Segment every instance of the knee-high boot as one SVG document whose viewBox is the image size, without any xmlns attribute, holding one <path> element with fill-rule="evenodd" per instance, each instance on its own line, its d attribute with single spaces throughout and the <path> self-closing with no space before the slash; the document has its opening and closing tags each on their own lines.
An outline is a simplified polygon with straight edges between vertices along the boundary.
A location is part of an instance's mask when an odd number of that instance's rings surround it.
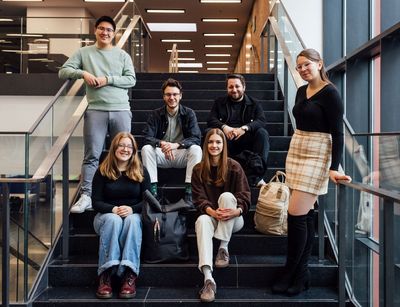
<svg viewBox="0 0 400 307">
<path fill-rule="evenodd" d="M 285 293 L 292 284 L 293 282 L 297 267 L 303 253 L 307 240 L 307 224 L 306 215 L 295 216 L 288 214 L 288 224 L 287 247 L 287 257 L 285 267 L 283 268 L 283 272 L 280 272 L 279 276 L 271 288 L 274 293 Z"/>
<path fill-rule="evenodd" d="M 291 285 L 287 290 L 288 295 L 296 295 L 303 291 L 308 289 L 310 280 L 310 272 L 308 268 L 308 263 L 311 256 L 315 234 L 314 213 L 313 209 L 308 212 L 306 216 L 307 234 L 307 238 L 305 246 L 293 278 L 293 281 Z"/>
</svg>

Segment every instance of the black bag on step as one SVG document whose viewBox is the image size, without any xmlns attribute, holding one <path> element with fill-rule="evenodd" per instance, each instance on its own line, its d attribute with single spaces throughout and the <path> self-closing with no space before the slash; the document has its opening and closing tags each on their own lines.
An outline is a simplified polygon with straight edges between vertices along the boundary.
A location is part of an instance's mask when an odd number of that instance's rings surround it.
<svg viewBox="0 0 400 307">
<path fill-rule="evenodd" d="M 147 189 L 143 195 L 142 222 L 142 230 L 143 234 L 142 245 L 142 255 L 143 261 L 149 263 L 172 262 L 182 260 L 186 260 L 189 258 L 187 241 L 186 212 L 191 206 L 182 199 L 176 203 L 170 203 L 164 198 L 160 201 L 155 198 Z"/>
</svg>

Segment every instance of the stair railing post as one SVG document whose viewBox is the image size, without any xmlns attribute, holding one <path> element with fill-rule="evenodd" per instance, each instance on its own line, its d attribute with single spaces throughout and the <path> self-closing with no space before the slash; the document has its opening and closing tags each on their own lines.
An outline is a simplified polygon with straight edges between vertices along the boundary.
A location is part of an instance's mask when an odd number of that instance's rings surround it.
<svg viewBox="0 0 400 307">
<path fill-rule="evenodd" d="M 318 257 L 319 261 L 325 260 L 324 259 L 325 241 L 324 232 L 324 224 L 325 214 L 326 198 L 322 196 L 321 196 L 319 197 L 318 198 L 318 246 Z"/>
<path fill-rule="evenodd" d="M 284 136 L 288 136 L 288 111 L 287 113 L 288 107 L 288 66 L 285 60 L 284 63 Z"/>
<path fill-rule="evenodd" d="M 346 263 L 346 226 L 347 224 L 346 199 L 345 195 L 346 187 L 340 183 L 337 187 L 336 199 L 338 211 L 338 275 L 339 297 L 339 307 L 345 307 L 346 303 L 346 285 L 345 281 Z"/>
<path fill-rule="evenodd" d="M 394 274 L 394 233 L 394 202 L 384 199 L 380 206 L 381 206 L 380 215 L 380 220 L 379 224 L 381 225 L 380 238 L 380 261 L 381 265 L 380 272 L 381 270 L 380 287 L 380 300 L 383 306 L 389 307 L 394 306 L 394 283 L 395 279 Z"/>
<path fill-rule="evenodd" d="M 278 98 L 278 77 L 277 79 L 278 71 L 278 41 L 276 36 L 273 37 L 275 37 L 274 44 L 274 69 L 275 73 L 274 82 L 274 100 L 277 100 Z M 284 111 L 285 113 L 285 110 Z"/>
<path fill-rule="evenodd" d="M 10 247 L 10 243 L 9 239 L 10 235 L 10 218 L 9 195 L 9 188 L 7 183 L 2 183 L 2 195 L 3 195 L 1 203 L 2 203 L 2 306 L 7 307 L 9 306 L 9 298 L 10 300 L 9 294 L 10 260 L 9 251 Z"/>
<path fill-rule="evenodd" d="M 63 150 L 62 159 L 62 172 L 63 176 L 62 183 L 62 189 L 63 197 L 62 195 L 63 205 L 62 203 L 63 209 L 63 219 L 62 254 L 62 259 L 66 261 L 69 257 L 69 143 L 67 143 Z"/>
</svg>

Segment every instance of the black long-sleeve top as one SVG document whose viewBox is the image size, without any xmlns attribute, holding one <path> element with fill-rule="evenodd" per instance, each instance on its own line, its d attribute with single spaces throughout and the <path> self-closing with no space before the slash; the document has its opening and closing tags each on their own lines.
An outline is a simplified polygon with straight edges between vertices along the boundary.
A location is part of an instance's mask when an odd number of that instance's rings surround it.
<svg viewBox="0 0 400 307">
<path fill-rule="evenodd" d="M 227 96 L 221 97 L 215 100 L 210 112 L 207 123 L 208 128 L 220 128 L 222 131 L 222 126 L 226 124 L 230 126 L 232 124 L 231 120 L 232 112 L 232 105 L 239 103 L 241 104 L 240 115 L 240 120 L 241 122 L 239 126 L 247 125 L 250 131 L 255 131 L 260 128 L 265 128 L 266 124 L 266 119 L 262 108 L 260 103 L 255 99 L 245 94 L 242 102 L 234 102 Z"/>
<path fill-rule="evenodd" d="M 142 195 L 145 190 L 150 188 L 150 178 L 146 169 L 144 167 L 144 178 L 142 182 L 134 181 L 127 177 L 124 171 L 117 180 L 110 179 L 102 175 L 98 169 L 94 176 L 92 184 L 92 206 L 97 212 L 104 213 L 111 213 L 114 206 L 126 205 L 131 207 L 134 213 L 140 213 L 142 208 Z"/>
<path fill-rule="evenodd" d="M 300 87 L 297 92 L 295 101 L 295 105 L 293 109 L 293 114 L 296 120 L 296 128 L 300 130 L 312 132 L 319 132 L 330 133 L 332 136 L 332 160 L 330 168 L 332 170 L 337 170 L 340 162 L 344 143 L 343 134 L 343 119 L 344 109 L 342 101 L 338 92 L 332 84 L 328 84 L 323 88 L 311 97 L 307 98 L 306 93 L 307 85 Z"/>
</svg>

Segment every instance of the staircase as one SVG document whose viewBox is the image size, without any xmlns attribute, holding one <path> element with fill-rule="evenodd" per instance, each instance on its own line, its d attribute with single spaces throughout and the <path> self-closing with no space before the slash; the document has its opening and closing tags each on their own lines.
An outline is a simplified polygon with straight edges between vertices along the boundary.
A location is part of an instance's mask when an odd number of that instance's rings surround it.
<svg viewBox="0 0 400 307">
<path fill-rule="evenodd" d="M 186 262 L 161 264 L 142 264 L 137 286 L 137 296 L 133 299 L 125 300 L 117 298 L 117 294 L 110 300 L 99 300 L 95 297 L 98 250 L 98 238 L 93 229 L 92 224 L 95 213 L 91 211 L 80 214 L 71 214 L 70 245 L 70 257 L 68 261 L 61 260 L 59 253 L 60 248 L 56 248 L 43 280 L 44 284 L 49 286 L 33 301 L 33 306 L 164 306 L 187 306 L 202 305 L 197 294 L 203 283 L 203 276 L 197 268 L 197 250 L 194 230 L 195 212 L 190 212 L 188 216 L 188 237 L 191 258 Z M 233 235 L 229 248 L 231 259 L 230 267 L 223 269 L 215 269 L 213 275 L 217 284 L 216 300 L 212 305 L 225 306 L 325 306 L 338 304 L 337 281 L 337 265 L 332 261 L 327 249 L 325 261 L 319 261 L 316 255 L 319 246 L 315 246 L 310 265 L 312 279 L 310 290 L 293 297 L 271 294 L 270 287 L 276 273 L 285 262 L 286 242 L 285 237 L 263 235 L 255 231 L 253 219 L 258 190 L 254 188 L 252 192 L 252 206 L 249 213 L 245 216 L 245 227 L 238 233 Z M 225 94 L 225 74 L 137 74 L 138 82 L 132 92 L 133 132 L 141 148 L 143 141 L 141 133 L 150 110 L 163 105 L 161 90 L 162 82 L 171 76 L 180 81 L 183 87 L 183 98 L 181 103 L 195 110 L 202 132 L 206 126 L 206 120 L 214 99 Z M 268 176 L 272 177 L 275 172 L 283 169 L 290 138 L 283 136 L 283 100 L 274 100 L 274 75 L 270 74 L 246 75 L 246 93 L 261 100 L 266 115 L 271 147 L 268 164 L 269 168 Z M 183 196 L 184 170 L 171 169 L 159 171 L 159 190 L 173 202 Z"/>
</svg>

